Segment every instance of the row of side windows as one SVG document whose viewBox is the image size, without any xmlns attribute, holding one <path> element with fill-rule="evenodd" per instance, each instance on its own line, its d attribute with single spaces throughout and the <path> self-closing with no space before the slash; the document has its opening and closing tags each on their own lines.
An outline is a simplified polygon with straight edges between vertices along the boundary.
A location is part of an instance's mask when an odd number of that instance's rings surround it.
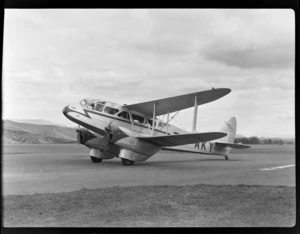
<svg viewBox="0 0 300 234">
<path fill-rule="evenodd" d="M 144 117 L 134 114 L 132 114 L 132 117 L 133 121 L 138 123 L 143 124 L 144 122 Z M 126 111 L 122 111 L 122 112 L 118 114 L 118 116 L 125 119 L 130 120 L 130 117 L 128 112 Z"/>
<path fill-rule="evenodd" d="M 103 107 L 106 105 L 99 103 L 97 103 L 94 109 L 98 111 L 102 112 L 104 108 L 104 110 L 104 113 L 107 113 L 113 115 L 120 111 L 118 109 L 107 106 L 105 108 Z M 145 119 L 144 118 L 144 117 L 134 114 L 132 114 L 132 117 L 133 121 L 138 123 L 143 124 Z M 123 111 L 119 113 L 118 116 L 125 119 L 130 120 L 130 117 L 128 112 L 127 111 Z M 153 122 L 151 119 L 147 119 L 148 122 L 151 127 L 152 127 Z M 165 127 L 165 124 L 160 122 L 158 124 L 160 127 L 164 125 Z M 154 126 L 156 126 L 156 122 L 154 122 Z"/>
<path fill-rule="evenodd" d="M 94 104 L 92 105 L 93 109 L 98 111 L 100 112 L 104 111 L 102 112 L 107 113 L 113 115 L 117 113 L 118 112 L 120 111 L 116 108 L 114 108 L 107 106 L 105 108 L 105 105 L 101 103 L 97 103 L 95 107 Z"/>
<path fill-rule="evenodd" d="M 106 106 L 104 110 L 104 112 L 112 115 L 116 114 L 119 110 L 118 109 L 107 106 Z"/>
</svg>

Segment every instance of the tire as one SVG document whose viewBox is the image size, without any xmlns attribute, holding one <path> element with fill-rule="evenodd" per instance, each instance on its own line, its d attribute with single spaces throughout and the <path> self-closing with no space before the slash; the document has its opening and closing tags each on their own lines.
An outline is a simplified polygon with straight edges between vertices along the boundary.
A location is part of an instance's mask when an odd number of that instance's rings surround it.
<svg viewBox="0 0 300 234">
<path fill-rule="evenodd" d="M 230 158 L 227 156 L 225 156 L 225 159 L 228 160 Z"/>
<path fill-rule="evenodd" d="M 101 163 L 102 161 L 102 159 L 101 158 L 97 158 L 92 156 L 90 157 L 92 162 L 95 163 Z"/>
<path fill-rule="evenodd" d="M 123 164 L 123 165 L 128 166 L 132 165 L 136 162 L 127 159 L 121 158 L 121 160 Z"/>
</svg>

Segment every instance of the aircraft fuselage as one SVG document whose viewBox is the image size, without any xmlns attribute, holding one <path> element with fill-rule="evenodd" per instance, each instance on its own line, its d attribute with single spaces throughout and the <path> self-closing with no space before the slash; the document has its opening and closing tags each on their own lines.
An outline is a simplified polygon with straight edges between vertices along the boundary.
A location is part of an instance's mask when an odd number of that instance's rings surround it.
<svg viewBox="0 0 300 234">
<path fill-rule="evenodd" d="M 106 159 L 115 157 L 115 156 L 134 161 L 144 161 L 159 151 L 161 148 L 159 147 L 140 140 L 132 136 L 158 136 L 180 134 L 188 133 L 186 131 L 159 119 L 155 119 L 154 130 L 152 133 L 153 119 L 150 117 L 137 112 L 128 110 L 125 106 L 110 102 L 101 100 L 83 99 L 80 103 L 70 104 L 63 109 L 63 114 L 72 121 L 89 130 L 94 137 L 87 138 L 81 142 L 83 144 L 90 148 L 90 155 L 94 157 L 102 158 Z M 127 133 L 121 130 L 122 127 L 129 130 Z"/>
</svg>

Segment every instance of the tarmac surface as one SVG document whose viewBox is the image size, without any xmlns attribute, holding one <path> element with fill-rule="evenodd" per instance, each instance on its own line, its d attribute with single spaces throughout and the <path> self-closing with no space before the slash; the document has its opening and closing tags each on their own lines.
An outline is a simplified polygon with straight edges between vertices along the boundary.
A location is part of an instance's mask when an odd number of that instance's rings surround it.
<svg viewBox="0 0 300 234">
<path fill-rule="evenodd" d="M 66 192 L 83 189 L 92 189 L 115 186 L 172 185 L 207 184 L 222 185 L 226 184 L 235 185 L 239 184 L 256 185 L 295 186 L 295 145 L 253 145 L 251 149 L 233 151 L 228 161 L 221 157 L 216 156 L 181 153 L 160 152 L 144 162 L 138 162 L 131 166 L 123 166 L 120 159 L 105 160 L 101 163 L 92 163 L 89 157 L 88 150 L 85 146 L 73 144 L 35 144 L 29 145 L 3 145 L 2 150 L 2 195 L 20 195 L 40 193 L 53 193 Z"/>
</svg>

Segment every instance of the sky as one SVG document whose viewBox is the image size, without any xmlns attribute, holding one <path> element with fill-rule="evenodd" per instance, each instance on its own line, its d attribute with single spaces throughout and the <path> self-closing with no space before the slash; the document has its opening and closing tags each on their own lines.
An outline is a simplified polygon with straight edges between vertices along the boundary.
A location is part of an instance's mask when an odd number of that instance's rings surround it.
<svg viewBox="0 0 300 234">
<path fill-rule="evenodd" d="M 198 106 L 197 130 L 200 132 L 217 131 L 224 122 L 234 115 L 237 119 L 237 133 L 245 136 L 272 137 L 295 137 L 295 19 L 294 11 L 290 9 L 5 9 L 4 24 L 2 89 L 3 108 L 2 119 L 43 119 L 71 126 L 75 126 L 62 113 L 63 106 L 78 102 L 84 98 L 102 99 L 122 104 L 131 104 L 216 88 L 230 88 L 232 92 L 216 101 Z M 178 112 L 175 118 L 174 124 L 188 131 L 192 130 L 193 108 Z"/>
</svg>

